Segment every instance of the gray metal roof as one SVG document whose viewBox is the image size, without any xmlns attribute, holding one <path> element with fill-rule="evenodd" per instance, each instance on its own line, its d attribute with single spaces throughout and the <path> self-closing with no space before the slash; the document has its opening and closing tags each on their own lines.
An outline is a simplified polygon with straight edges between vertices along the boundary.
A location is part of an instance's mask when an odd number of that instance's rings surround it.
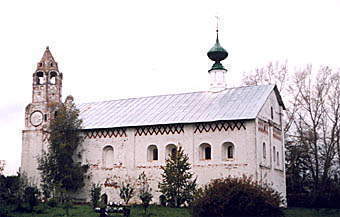
<svg viewBox="0 0 340 217">
<path fill-rule="evenodd" d="M 87 103 L 77 105 L 80 111 L 80 116 L 83 120 L 83 129 L 126 127 L 167 124 L 182 123 L 209 122 L 223 120 L 232 120 L 255 119 L 260 110 L 268 97 L 273 90 L 277 93 L 279 104 L 283 103 L 275 85 L 262 85 L 260 86 L 249 86 L 233 88 L 229 88 L 220 92 L 213 93 L 208 91 L 146 97 Z"/>
</svg>

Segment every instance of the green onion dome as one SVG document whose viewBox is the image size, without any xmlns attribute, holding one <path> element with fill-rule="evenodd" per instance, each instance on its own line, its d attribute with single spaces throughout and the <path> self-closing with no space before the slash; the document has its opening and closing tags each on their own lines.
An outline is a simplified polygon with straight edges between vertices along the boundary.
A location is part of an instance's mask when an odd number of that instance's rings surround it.
<svg viewBox="0 0 340 217">
<path fill-rule="evenodd" d="M 219 62 L 227 58 L 228 54 L 226 50 L 220 45 L 218 37 L 218 29 L 217 31 L 217 36 L 215 45 L 209 50 L 207 54 L 208 56 L 212 61 Z"/>
</svg>

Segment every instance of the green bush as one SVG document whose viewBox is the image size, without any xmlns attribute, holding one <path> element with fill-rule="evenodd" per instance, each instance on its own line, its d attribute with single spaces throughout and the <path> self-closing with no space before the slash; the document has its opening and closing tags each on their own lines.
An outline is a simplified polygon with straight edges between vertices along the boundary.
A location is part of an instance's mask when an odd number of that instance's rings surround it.
<svg viewBox="0 0 340 217">
<path fill-rule="evenodd" d="M 340 202 L 339 204 L 340 198 L 340 185 L 337 185 L 330 183 L 329 184 L 326 188 L 325 186 L 322 191 L 313 195 L 311 192 L 310 196 L 310 200 L 312 201 L 310 205 L 313 208 L 334 208 L 339 209 L 340 207 Z"/>
<path fill-rule="evenodd" d="M 340 185 L 336 183 L 329 183 L 328 185 L 319 190 L 319 192 L 302 192 L 304 193 L 288 192 L 287 195 L 287 203 L 289 207 L 306 207 L 319 209 L 322 208 L 329 208 L 340 209 Z"/>
<path fill-rule="evenodd" d="M 5 204 L 5 202 L 0 200 L 0 216 L 3 217 L 8 217 L 12 216 L 9 214 L 14 210 L 13 207 L 12 207 L 9 205 Z"/>
<path fill-rule="evenodd" d="M 228 178 L 212 180 L 202 191 L 198 191 L 192 204 L 192 211 L 193 217 L 199 217 L 214 216 L 218 217 L 241 216 L 270 216 L 272 217 L 283 216 L 283 213 L 279 206 L 283 201 L 279 193 L 267 186 L 262 186 L 255 182 L 250 178 L 245 176 L 242 178 L 234 178 L 228 177 Z"/>
<path fill-rule="evenodd" d="M 48 208 L 48 206 L 46 204 L 42 203 L 39 204 L 33 207 L 33 211 L 38 214 L 42 214 L 46 213 L 46 212 Z"/>
<path fill-rule="evenodd" d="M 92 184 L 91 191 L 90 189 L 91 200 L 92 206 L 93 208 L 98 207 L 100 199 L 101 191 L 102 189 L 100 184 Z"/>
<path fill-rule="evenodd" d="M 29 186 L 24 189 L 24 201 L 26 205 L 26 211 L 28 212 L 32 212 L 34 206 L 38 205 L 39 201 L 38 198 L 39 194 L 39 190 L 35 187 L 33 187 Z"/>
<path fill-rule="evenodd" d="M 27 178 L 23 174 L 19 174 L 15 176 L 6 176 L 0 175 L 0 216 L 8 216 L 8 212 L 16 211 L 19 212 L 32 212 L 34 206 L 36 206 L 39 202 L 38 198 L 39 194 L 38 188 L 32 185 L 29 185 Z"/>
<path fill-rule="evenodd" d="M 159 196 L 160 205 L 162 206 L 166 206 L 166 198 L 163 194 Z"/>
<path fill-rule="evenodd" d="M 51 207 L 56 207 L 60 204 L 58 204 L 58 200 L 56 198 L 52 198 L 47 201 L 47 205 Z"/>
<path fill-rule="evenodd" d="M 311 207 L 313 201 L 310 199 L 312 198 L 310 194 L 308 193 L 294 193 L 296 192 L 290 193 L 288 191 L 287 196 L 287 201 L 288 207 Z"/>
</svg>

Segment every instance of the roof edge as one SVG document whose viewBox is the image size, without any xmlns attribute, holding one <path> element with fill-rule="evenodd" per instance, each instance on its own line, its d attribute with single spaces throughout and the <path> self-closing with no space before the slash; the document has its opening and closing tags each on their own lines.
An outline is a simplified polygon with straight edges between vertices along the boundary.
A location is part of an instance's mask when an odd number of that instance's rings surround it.
<svg viewBox="0 0 340 217">
<path fill-rule="evenodd" d="M 273 86 L 272 90 L 270 91 L 273 91 L 274 90 L 276 98 L 277 98 L 279 105 L 283 107 L 284 110 L 286 110 L 286 109 L 281 96 L 276 84 L 275 85 L 273 84 L 270 85 Z M 258 116 L 265 104 L 265 102 L 258 111 L 257 110 L 256 117 L 258 117 Z M 270 96 L 270 95 L 269 93 L 265 101 L 266 102 Z"/>
<path fill-rule="evenodd" d="M 275 83 L 274 89 L 276 96 L 278 100 L 280 106 L 281 105 L 283 108 L 283 110 L 286 110 L 286 108 L 284 104 L 280 93 L 278 89 L 276 84 Z"/>
</svg>

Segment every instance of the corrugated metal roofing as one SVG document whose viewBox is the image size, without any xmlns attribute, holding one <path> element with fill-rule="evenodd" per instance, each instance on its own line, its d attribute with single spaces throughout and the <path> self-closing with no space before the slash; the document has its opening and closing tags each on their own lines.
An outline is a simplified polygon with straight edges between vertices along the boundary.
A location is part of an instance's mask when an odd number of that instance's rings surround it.
<svg viewBox="0 0 340 217">
<path fill-rule="evenodd" d="M 277 92 L 279 102 L 282 103 L 279 95 L 274 85 L 262 85 L 260 86 L 250 86 L 231 88 L 215 93 L 207 91 L 168 95 L 152 96 L 148 97 L 124 99 L 108 101 L 87 103 L 81 104 L 77 106 L 80 111 L 80 116 L 83 120 L 83 129 L 108 128 L 153 125 L 183 123 L 208 122 L 223 120 L 231 120 L 254 119 L 273 90 Z"/>
</svg>

